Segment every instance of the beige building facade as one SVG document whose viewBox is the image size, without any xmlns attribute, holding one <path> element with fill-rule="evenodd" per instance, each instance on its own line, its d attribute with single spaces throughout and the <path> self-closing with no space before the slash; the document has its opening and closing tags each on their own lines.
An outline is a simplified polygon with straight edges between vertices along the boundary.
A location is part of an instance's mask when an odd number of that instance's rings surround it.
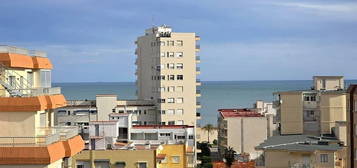
<svg viewBox="0 0 357 168">
<path fill-rule="evenodd" d="M 346 159 L 345 152 L 346 148 L 340 145 L 338 139 L 334 139 L 330 137 L 318 137 L 302 135 L 287 135 L 283 136 L 274 136 L 269 138 L 258 146 L 255 148 L 258 150 L 262 150 L 263 152 L 262 156 L 256 160 L 257 168 L 301 168 L 305 167 L 310 168 L 346 168 Z"/>
<path fill-rule="evenodd" d="M 329 75 L 326 79 L 323 89 L 321 90 L 288 91 L 275 93 L 277 95 L 277 99 L 274 103 L 275 108 L 277 108 L 277 121 L 280 125 L 280 134 L 309 134 L 313 135 L 328 134 L 333 134 L 333 129 L 336 128 L 336 122 L 341 121 L 346 121 L 346 93 L 340 88 L 344 86 L 342 77 L 331 78 Z M 314 77 L 315 88 L 321 89 L 320 82 L 325 80 L 323 76 Z M 331 80 L 335 78 L 335 81 Z"/>
<path fill-rule="evenodd" d="M 219 109 L 218 128 L 218 150 L 221 157 L 223 156 L 225 148 L 231 147 L 239 154 L 248 153 L 251 159 L 254 159 L 260 156 L 261 152 L 256 150 L 255 151 L 255 147 L 261 143 L 270 136 L 268 135 L 273 133 L 269 128 L 273 128 L 273 119 L 270 115 L 269 119 L 268 117 L 256 112 L 246 109 Z"/>
<path fill-rule="evenodd" d="M 198 73 L 200 73 L 199 68 L 196 67 L 199 60 L 196 54 L 199 50 L 199 46 L 197 42 L 200 38 L 194 34 L 196 33 L 181 33 L 173 32 L 171 28 L 167 26 L 161 26 L 148 29 L 145 31 L 145 35 L 139 37 L 135 43 L 137 44 L 137 48 L 135 52 L 137 56 L 136 64 L 137 68 L 136 72 L 137 78 L 137 94 L 139 99 L 148 100 L 154 100 L 159 114 L 159 124 L 168 125 L 196 125 L 197 114 L 196 113 L 198 106 L 197 99 L 200 95 L 200 91 L 195 88 L 200 83 L 196 81 Z"/>
</svg>

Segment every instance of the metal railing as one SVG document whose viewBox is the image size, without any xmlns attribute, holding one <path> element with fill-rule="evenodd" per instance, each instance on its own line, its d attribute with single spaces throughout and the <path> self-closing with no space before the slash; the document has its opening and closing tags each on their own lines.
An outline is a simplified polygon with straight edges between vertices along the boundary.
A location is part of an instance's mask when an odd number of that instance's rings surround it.
<svg viewBox="0 0 357 168">
<path fill-rule="evenodd" d="M 15 89 L 19 92 L 22 93 L 21 96 L 22 97 L 29 97 L 45 95 L 50 95 L 61 94 L 61 88 L 59 87 L 54 87 L 50 88 L 40 88 L 24 89 Z M 0 89 L 0 91 L 3 90 L 9 91 L 6 89 Z"/>
<path fill-rule="evenodd" d="M 0 53 L 13 53 L 25 55 L 34 56 L 43 57 L 47 57 L 47 56 L 46 52 L 34 50 L 30 50 L 22 48 L 14 47 L 15 46 L 0 45 Z"/>
<path fill-rule="evenodd" d="M 0 137 L 0 146 L 13 147 L 17 147 L 36 146 L 46 146 L 53 143 L 66 140 L 75 136 L 78 135 L 78 128 L 76 127 L 39 127 L 41 128 L 35 128 L 38 134 L 37 136 L 11 137 Z"/>
</svg>

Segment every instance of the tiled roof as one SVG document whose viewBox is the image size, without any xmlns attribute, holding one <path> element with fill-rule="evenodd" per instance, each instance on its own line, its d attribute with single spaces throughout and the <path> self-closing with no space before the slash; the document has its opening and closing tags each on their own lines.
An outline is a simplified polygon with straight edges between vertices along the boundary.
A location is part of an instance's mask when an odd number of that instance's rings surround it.
<svg viewBox="0 0 357 168">
<path fill-rule="evenodd" d="M 264 117 L 263 115 L 251 109 L 220 109 L 218 110 L 221 115 L 223 118 L 238 117 Z"/>
</svg>

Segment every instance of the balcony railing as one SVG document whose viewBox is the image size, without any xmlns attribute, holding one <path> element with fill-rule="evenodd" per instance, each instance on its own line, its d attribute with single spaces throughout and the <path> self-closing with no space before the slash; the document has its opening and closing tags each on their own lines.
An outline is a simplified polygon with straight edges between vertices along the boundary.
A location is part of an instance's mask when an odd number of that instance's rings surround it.
<svg viewBox="0 0 357 168">
<path fill-rule="evenodd" d="M 50 95 L 61 94 L 61 88 L 59 87 L 53 87 L 51 88 L 41 88 L 25 89 L 15 89 L 19 92 L 22 93 L 22 97 L 29 97 L 45 95 Z M 6 91 L 8 90 L 2 89 L 0 89 L 0 91 L 4 90 Z"/>
<path fill-rule="evenodd" d="M 200 49 L 200 44 L 196 44 L 196 49 Z"/>
<path fill-rule="evenodd" d="M 200 56 L 196 56 L 196 60 L 198 61 L 202 60 L 200 58 Z"/>
<path fill-rule="evenodd" d="M 196 94 L 201 94 L 201 90 L 196 90 Z"/>
<path fill-rule="evenodd" d="M 46 53 L 41 51 L 31 50 L 15 47 L 14 46 L 0 45 L 0 53 L 13 53 L 25 55 L 34 56 L 43 57 L 47 57 L 47 54 Z"/>
<path fill-rule="evenodd" d="M 29 137 L 31 136 L 17 137 L 0 137 L 0 146 L 12 147 L 41 146 L 46 146 L 53 143 L 66 140 L 75 136 L 78 135 L 78 128 L 76 127 L 39 127 L 41 128 L 36 128 L 36 130 L 38 134 L 37 136 Z"/>
</svg>

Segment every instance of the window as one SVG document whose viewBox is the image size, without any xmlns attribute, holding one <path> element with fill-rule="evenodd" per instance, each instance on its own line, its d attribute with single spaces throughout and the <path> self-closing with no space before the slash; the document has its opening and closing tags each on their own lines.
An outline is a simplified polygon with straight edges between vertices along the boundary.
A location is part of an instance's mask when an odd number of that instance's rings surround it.
<svg viewBox="0 0 357 168">
<path fill-rule="evenodd" d="M 175 101 L 175 99 L 173 98 L 168 98 L 168 103 L 174 103 Z"/>
<path fill-rule="evenodd" d="M 189 139 L 194 139 L 194 135 L 189 135 Z M 198 134 L 197 137 L 199 138 Z"/>
<path fill-rule="evenodd" d="M 117 111 L 114 109 L 112 109 L 112 112 L 115 113 Z"/>
<path fill-rule="evenodd" d="M 177 80 L 183 80 L 183 75 L 177 75 Z"/>
<path fill-rule="evenodd" d="M 161 80 L 165 80 L 165 75 L 161 75 Z"/>
<path fill-rule="evenodd" d="M 124 113 L 124 110 L 120 110 L 117 112 L 121 113 Z"/>
<path fill-rule="evenodd" d="M 159 91 L 161 92 L 165 92 L 165 87 L 160 87 Z"/>
<path fill-rule="evenodd" d="M 174 137 L 176 137 L 176 139 L 185 139 L 185 136 L 183 135 L 178 135 Z M 178 125 L 179 125 L 179 124 L 178 123 Z"/>
<path fill-rule="evenodd" d="M 160 133 L 160 136 L 164 136 L 168 137 L 172 135 L 169 133 Z"/>
<path fill-rule="evenodd" d="M 115 164 L 115 168 L 125 168 L 126 164 L 125 162 L 116 162 Z"/>
<path fill-rule="evenodd" d="M 158 99 L 158 103 L 165 103 L 165 99 Z"/>
<path fill-rule="evenodd" d="M 175 80 L 175 76 L 173 75 L 168 75 L 168 80 Z"/>
<path fill-rule="evenodd" d="M 175 125 L 175 121 L 168 121 L 168 125 Z"/>
<path fill-rule="evenodd" d="M 183 41 L 181 40 L 177 40 L 176 42 L 177 46 L 183 46 Z"/>
<path fill-rule="evenodd" d="M 160 55 L 161 57 L 165 57 L 166 56 L 165 52 L 161 52 Z"/>
<path fill-rule="evenodd" d="M 183 52 L 176 52 L 176 57 L 178 58 L 182 58 L 183 56 Z"/>
<path fill-rule="evenodd" d="M 169 92 L 174 92 L 175 91 L 175 87 L 173 86 L 169 86 L 168 89 Z"/>
<path fill-rule="evenodd" d="M 177 69 L 183 69 L 183 64 L 181 63 L 177 63 L 176 66 Z"/>
<path fill-rule="evenodd" d="M 183 109 L 177 109 L 176 112 L 177 115 L 183 115 Z"/>
<path fill-rule="evenodd" d="M 175 67 L 176 66 L 172 63 L 168 63 L 170 64 L 167 64 L 167 68 L 170 69 L 174 69 Z"/>
<path fill-rule="evenodd" d="M 160 44 L 160 46 L 165 46 L 165 42 L 163 41 L 161 41 Z"/>
<path fill-rule="evenodd" d="M 145 109 L 144 112 L 145 116 L 147 113 L 147 111 Z"/>
<path fill-rule="evenodd" d="M 175 111 L 174 113 L 174 109 L 168 109 L 167 112 L 168 115 L 174 115 Z"/>
<path fill-rule="evenodd" d="M 40 70 L 41 82 L 41 87 L 43 87 L 47 88 L 51 87 L 51 71 L 49 70 Z"/>
<path fill-rule="evenodd" d="M 183 92 L 183 86 L 177 86 L 176 89 L 176 91 L 181 92 Z"/>
<path fill-rule="evenodd" d="M 165 110 L 161 110 L 160 113 L 164 115 L 165 114 L 166 114 Z"/>
<path fill-rule="evenodd" d="M 147 163 L 145 162 L 138 162 L 138 168 L 147 168 Z"/>
<path fill-rule="evenodd" d="M 174 52 L 168 52 L 167 55 L 167 57 L 174 57 Z"/>
<path fill-rule="evenodd" d="M 168 41 L 168 46 L 174 46 L 174 41 Z"/>
<path fill-rule="evenodd" d="M 172 156 L 172 163 L 180 163 L 180 156 Z"/>
<path fill-rule="evenodd" d="M 161 122 L 161 125 L 166 125 L 166 122 Z"/>
<path fill-rule="evenodd" d="M 183 103 L 183 98 L 177 98 L 176 101 L 176 103 Z"/>
<path fill-rule="evenodd" d="M 320 154 L 320 162 L 323 163 L 327 163 L 328 161 L 328 154 Z"/>
<path fill-rule="evenodd" d="M 184 121 L 182 120 L 178 120 L 177 123 L 177 125 L 184 125 Z"/>
</svg>

